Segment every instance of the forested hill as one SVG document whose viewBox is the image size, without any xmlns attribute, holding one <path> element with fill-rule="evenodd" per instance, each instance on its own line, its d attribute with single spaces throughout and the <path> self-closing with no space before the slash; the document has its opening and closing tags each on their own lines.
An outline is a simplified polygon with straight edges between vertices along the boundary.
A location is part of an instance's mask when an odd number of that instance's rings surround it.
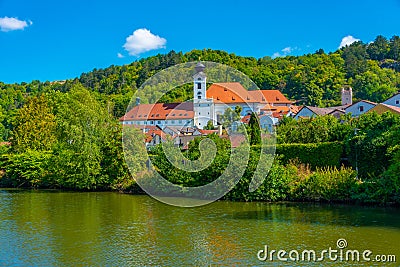
<svg viewBox="0 0 400 267">
<path fill-rule="evenodd" d="M 124 113 L 134 91 L 147 79 L 159 70 L 181 63 L 198 60 L 219 62 L 228 65 L 241 71 L 247 75 L 262 89 L 279 89 L 291 99 L 297 100 L 302 104 L 325 106 L 335 105 L 339 103 L 339 90 L 344 85 L 352 85 L 355 98 L 379 102 L 389 97 L 400 89 L 400 36 L 394 36 L 389 39 L 379 35 L 375 41 L 369 44 L 358 42 L 328 54 L 321 49 L 312 54 L 300 56 L 290 56 L 274 58 L 266 57 L 257 59 L 252 57 L 244 57 L 222 51 L 209 49 L 195 50 L 185 53 L 172 51 L 167 54 L 161 54 L 136 61 L 128 65 L 120 66 L 113 66 L 103 69 L 95 69 L 89 73 L 84 73 L 78 78 L 61 82 L 46 82 L 32 81 L 31 83 L 9 84 L 0 83 L 0 121 L 2 121 L 3 140 L 6 140 L 7 131 L 12 127 L 12 118 L 15 111 L 23 105 L 27 97 L 54 91 L 68 92 L 72 87 L 81 84 L 96 94 L 97 99 L 108 103 L 109 110 L 117 118 Z M 165 101 L 182 101 L 191 96 L 189 91 L 173 95 Z"/>
</svg>

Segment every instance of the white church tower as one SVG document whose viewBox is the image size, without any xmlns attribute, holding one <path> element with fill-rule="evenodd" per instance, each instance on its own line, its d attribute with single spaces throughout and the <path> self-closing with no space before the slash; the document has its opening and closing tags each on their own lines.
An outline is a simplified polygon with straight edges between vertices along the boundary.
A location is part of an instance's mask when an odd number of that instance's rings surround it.
<svg viewBox="0 0 400 267">
<path fill-rule="evenodd" d="M 194 94 L 193 104 L 194 116 L 194 126 L 199 127 L 197 128 L 203 129 L 207 124 L 210 119 L 213 123 L 213 125 L 217 125 L 216 124 L 213 99 L 208 99 L 206 95 L 206 76 L 204 72 L 205 67 L 202 63 L 198 63 L 195 67 L 196 73 L 193 77 L 194 81 L 194 86 L 193 90 Z"/>
</svg>

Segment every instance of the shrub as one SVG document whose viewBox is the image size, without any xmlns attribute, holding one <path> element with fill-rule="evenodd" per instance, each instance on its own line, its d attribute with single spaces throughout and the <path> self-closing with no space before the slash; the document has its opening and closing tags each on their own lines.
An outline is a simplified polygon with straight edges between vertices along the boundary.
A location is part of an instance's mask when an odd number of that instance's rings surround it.
<svg viewBox="0 0 400 267">
<path fill-rule="evenodd" d="M 335 167 L 328 167 L 324 168 L 318 168 L 312 173 L 308 168 L 298 169 L 298 180 L 293 183 L 292 188 L 292 198 L 295 200 L 305 200 L 318 201 L 322 200 L 327 201 L 350 201 L 352 198 L 352 192 L 354 191 L 357 184 L 356 176 L 356 172 L 349 168 L 342 167 L 339 169 Z"/>
<path fill-rule="evenodd" d="M 48 181 L 48 174 L 47 167 L 51 157 L 51 153 L 41 151 L 27 150 L 26 152 L 18 154 L 8 154 L 2 155 L 1 162 L 1 168 L 5 170 L 4 178 L 10 186 L 19 187 L 37 187 L 47 185 Z"/>
<path fill-rule="evenodd" d="M 343 144 L 340 142 L 327 142 L 323 143 L 296 144 L 276 144 L 276 154 L 282 156 L 282 162 L 286 164 L 293 160 L 297 159 L 300 163 L 307 164 L 313 169 L 320 167 L 340 167 L 340 159 L 343 153 Z"/>
</svg>

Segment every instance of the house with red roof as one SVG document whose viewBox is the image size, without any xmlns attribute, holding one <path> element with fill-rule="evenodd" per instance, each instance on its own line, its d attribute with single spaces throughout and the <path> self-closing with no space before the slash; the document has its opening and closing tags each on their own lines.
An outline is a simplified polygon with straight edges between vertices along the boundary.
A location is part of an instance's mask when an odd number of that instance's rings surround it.
<svg viewBox="0 0 400 267">
<path fill-rule="evenodd" d="M 207 88 L 207 77 L 204 71 L 205 67 L 203 64 L 199 63 L 195 66 L 196 72 L 193 77 L 193 100 L 181 103 L 168 103 L 140 104 L 140 100 L 137 99 L 136 105 L 123 116 L 119 119 L 122 124 L 132 126 L 143 129 L 146 135 L 146 141 L 150 146 L 162 142 L 168 136 L 175 140 L 177 145 L 184 143 L 193 136 L 205 135 L 220 132 L 217 130 L 203 130 L 210 120 L 215 127 L 220 124 L 221 117 L 228 108 L 234 110 L 237 106 L 241 107 L 241 116 L 244 117 L 254 112 L 259 114 L 260 122 L 263 121 L 262 127 L 270 129 L 282 118 L 293 114 L 293 112 L 297 110 L 293 108 L 292 101 L 288 100 L 279 90 L 256 90 L 248 91 L 240 82 L 213 83 Z"/>
</svg>

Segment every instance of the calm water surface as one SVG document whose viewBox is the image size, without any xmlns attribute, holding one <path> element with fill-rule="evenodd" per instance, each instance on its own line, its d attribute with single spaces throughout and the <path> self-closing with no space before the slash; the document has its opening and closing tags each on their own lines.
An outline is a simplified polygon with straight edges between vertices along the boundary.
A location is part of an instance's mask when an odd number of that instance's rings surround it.
<svg viewBox="0 0 400 267">
<path fill-rule="evenodd" d="M 178 208 L 163 204 L 147 196 L 138 196 L 113 193 L 82 193 L 10 190 L 0 189 L 0 266 L 255 266 L 360 266 L 352 262 L 337 262 L 325 261 L 321 263 L 293 262 L 285 264 L 276 260 L 263 262 L 257 260 L 257 252 L 267 245 L 272 249 L 298 250 L 311 249 L 318 251 L 329 248 L 336 249 L 336 241 L 340 238 L 345 238 L 349 246 L 345 249 L 371 250 L 375 254 L 393 254 L 397 256 L 397 263 L 383 265 L 375 262 L 364 263 L 363 266 L 400 266 L 400 210 L 393 208 L 381 208 L 290 203 L 286 204 L 218 202 L 199 208 Z"/>
</svg>

